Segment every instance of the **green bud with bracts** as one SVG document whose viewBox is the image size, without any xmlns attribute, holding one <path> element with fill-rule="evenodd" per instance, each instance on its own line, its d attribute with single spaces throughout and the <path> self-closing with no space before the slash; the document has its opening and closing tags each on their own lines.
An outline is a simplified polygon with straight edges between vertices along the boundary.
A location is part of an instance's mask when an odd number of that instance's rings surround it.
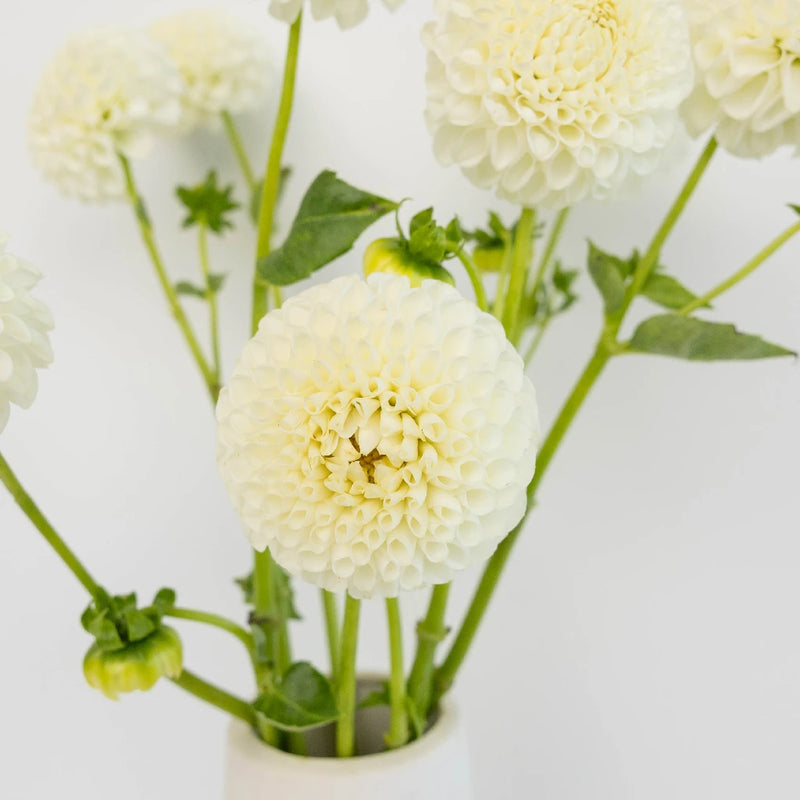
<svg viewBox="0 0 800 800">
<path fill-rule="evenodd" d="M 371 243 L 367 248 L 364 255 L 364 272 L 365 276 L 378 272 L 399 274 L 407 276 L 412 287 L 419 287 L 425 279 L 431 279 L 440 280 L 455 286 L 455 281 L 451 273 L 439 264 L 419 257 L 413 254 L 409 248 L 408 242 L 397 237 L 379 239 Z"/>
</svg>

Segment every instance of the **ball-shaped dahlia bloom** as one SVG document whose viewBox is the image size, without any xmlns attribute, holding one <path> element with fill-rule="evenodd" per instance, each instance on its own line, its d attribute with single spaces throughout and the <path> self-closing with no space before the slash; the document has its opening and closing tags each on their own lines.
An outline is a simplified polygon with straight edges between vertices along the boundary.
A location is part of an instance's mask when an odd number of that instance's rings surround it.
<svg viewBox="0 0 800 800">
<path fill-rule="evenodd" d="M 687 0 L 696 70 L 697 87 L 682 109 L 689 131 L 696 135 L 712 129 L 721 146 L 736 155 L 749 158 L 764 157 L 785 144 L 800 148 L 800 0 Z"/>
<path fill-rule="evenodd" d="M 687 23 L 680 0 L 435 0 L 437 19 L 425 26 L 422 39 L 429 52 L 427 77 L 428 95 L 426 117 L 437 157 L 444 165 L 457 164 L 478 187 L 495 188 L 500 197 L 522 205 L 562 208 L 590 196 L 601 197 L 622 184 L 630 174 L 646 175 L 655 170 L 678 125 L 677 108 L 691 90 L 693 77 Z"/>
<path fill-rule="evenodd" d="M 262 36 L 244 21 L 221 10 L 207 9 L 193 9 L 158 21 L 150 27 L 150 32 L 155 40 L 162 44 L 183 78 L 184 88 L 182 96 L 185 126 L 216 123 L 223 111 L 238 113 L 255 108 L 262 101 L 270 81 L 269 61 L 267 46 Z"/>
<path fill-rule="evenodd" d="M 131 158 L 148 155 L 156 135 L 175 129 L 180 119 L 182 83 L 177 70 L 159 45 L 142 32 L 107 26 L 74 35 L 47 65 L 37 87 L 29 117 L 29 145 L 35 167 L 64 194 L 86 201 L 97 202 L 122 198 L 125 189 L 124 178 L 118 154 Z"/>
<path fill-rule="evenodd" d="M 45 367 L 52 362 L 52 352 L 48 335 L 53 326 L 52 316 L 44 303 L 32 296 L 31 291 L 42 277 L 34 268 L 6 251 L 6 238 L 0 234 L 0 433 L 4 429 L 9 417 L 11 403 L 27 409 L 32 403 L 38 388 L 37 369 Z"/>
<path fill-rule="evenodd" d="M 366 18 L 368 11 L 368 0 L 310 0 L 310 7 L 312 16 L 316 21 L 334 17 L 342 30 L 352 28 Z M 304 0 L 271 0 L 270 11 L 276 18 L 292 24 L 297 18 L 304 5 Z M 400 6 L 405 0 L 383 0 L 384 5 L 393 10 Z"/>
<path fill-rule="evenodd" d="M 386 596 L 449 580 L 454 572 L 484 560 L 523 516 L 526 505 L 526 488 L 534 472 L 539 430 L 535 392 L 523 371 L 523 362 L 506 338 L 500 324 L 446 284 L 432 279 L 413 289 L 404 275 L 374 274 L 366 282 L 354 275 L 313 287 L 265 316 L 256 335 L 246 346 L 218 405 L 218 464 L 251 544 L 260 551 L 268 547 L 276 561 L 290 572 L 331 591 L 347 591 L 355 597 Z"/>
</svg>

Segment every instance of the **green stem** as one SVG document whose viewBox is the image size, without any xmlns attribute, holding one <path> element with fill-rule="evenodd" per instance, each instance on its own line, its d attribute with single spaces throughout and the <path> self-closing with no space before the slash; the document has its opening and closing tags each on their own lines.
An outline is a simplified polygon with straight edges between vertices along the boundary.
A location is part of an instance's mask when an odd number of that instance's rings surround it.
<svg viewBox="0 0 800 800">
<path fill-rule="evenodd" d="M 290 29 L 283 79 L 282 92 L 269 153 L 259 212 L 257 256 L 253 288 L 253 303 L 251 324 L 252 332 L 256 331 L 260 321 L 267 309 L 267 292 L 269 285 L 260 275 L 257 264 L 270 253 L 275 211 L 280 185 L 280 177 L 285 143 L 293 105 L 302 21 L 301 13 Z"/>
<path fill-rule="evenodd" d="M 210 339 L 211 338 L 214 375 L 216 384 L 220 386 L 221 378 L 221 359 L 220 355 L 217 293 L 211 283 L 210 261 L 208 251 L 208 233 L 207 226 L 201 223 L 198 227 L 198 245 L 201 268 L 205 284 L 206 298 L 209 305 Z"/>
<path fill-rule="evenodd" d="M 211 396 L 212 402 L 216 403 L 220 388 L 200 346 L 180 303 L 176 292 L 167 275 L 165 266 L 156 243 L 154 233 L 144 202 L 135 185 L 129 162 L 125 156 L 118 154 L 124 175 L 127 195 L 136 216 L 142 238 L 172 313 L 182 333 L 194 359 L 202 375 Z"/>
<path fill-rule="evenodd" d="M 781 234 L 737 272 L 729 278 L 701 297 L 700 296 L 676 313 L 685 316 L 700 308 L 704 307 L 719 296 L 726 292 L 746 278 L 765 262 L 785 244 L 800 232 L 800 221 L 791 226 Z"/>
<path fill-rule="evenodd" d="M 450 584 L 441 584 L 433 587 L 427 614 L 417 625 L 417 651 L 408 682 L 410 697 L 421 718 L 426 720 L 430 712 L 432 703 L 434 672 L 434 658 L 438 646 L 445 636 L 447 631 L 444 621 L 450 588 Z"/>
<path fill-rule="evenodd" d="M 390 749 L 399 748 L 407 743 L 409 736 L 408 714 L 406 706 L 406 689 L 404 671 L 402 631 L 399 603 L 397 598 L 386 598 L 387 621 L 389 636 L 391 668 L 389 686 L 391 717 L 390 730 L 386 738 L 386 743 Z"/>
<path fill-rule="evenodd" d="M 507 292 L 514 261 L 514 249 L 511 242 L 506 242 L 505 251 L 502 266 L 498 276 L 497 283 L 496 292 L 492 308 L 493 315 L 501 322 L 504 317 L 507 298 Z"/>
<path fill-rule="evenodd" d="M 189 693 L 227 713 L 242 720 L 252 726 L 256 725 L 256 719 L 254 710 L 250 704 L 200 678 L 192 672 L 184 669 L 178 677 L 172 679 L 175 684 Z"/>
<path fill-rule="evenodd" d="M 552 316 L 549 316 L 543 320 L 536 334 L 530 343 L 524 355 L 523 360 L 526 366 L 530 364 L 537 351 L 552 320 Z"/>
<path fill-rule="evenodd" d="M 0 453 L 0 478 L 19 507 L 97 603 L 103 602 L 106 594 L 92 577 L 77 557 L 59 535 L 21 484 L 5 458 Z"/>
<path fill-rule="evenodd" d="M 254 646 L 252 635 L 239 625 L 228 619 L 216 614 L 190 609 L 173 607 L 164 614 L 169 617 L 187 620 L 215 627 L 228 632 L 240 640 L 252 655 Z"/>
<path fill-rule="evenodd" d="M 474 261 L 462 246 L 457 250 L 456 255 L 463 265 L 472 285 L 475 295 L 476 303 L 481 310 L 488 311 L 489 306 L 484 286 L 477 266 Z"/>
<path fill-rule="evenodd" d="M 235 155 L 251 194 L 257 189 L 257 183 L 254 172 L 235 123 L 230 113 L 226 110 L 221 112 L 221 119 Z"/>
<path fill-rule="evenodd" d="M 340 715 L 336 730 L 336 755 L 345 758 L 354 756 L 355 738 L 356 672 L 356 655 L 361 601 L 347 594 L 345 601 L 344 621 L 341 640 L 340 663 L 338 673 L 337 696 Z"/>
<path fill-rule="evenodd" d="M 508 285 L 507 295 L 503 309 L 502 323 L 511 342 L 516 343 L 520 332 L 521 314 L 527 278 L 533 254 L 533 238 L 535 230 L 536 214 L 532 209 L 524 208 L 518 224 L 515 239 L 512 265 Z"/>
<path fill-rule="evenodd" d="M 331 675 L 331 683 L 336 684 L 339 662 L 339 614 L 336 595 L 323 589 L 321 592 L 323 603 L 329 652 Z"/>
<path fill-rule="evenodd" d="M 571 209 L 568 207 L 561 210 L 558 214 L 551 228 L 550 234 L 543 253 L 530 293 L 534 295 L 542 282 L 555 253 Z"/>
</svg>

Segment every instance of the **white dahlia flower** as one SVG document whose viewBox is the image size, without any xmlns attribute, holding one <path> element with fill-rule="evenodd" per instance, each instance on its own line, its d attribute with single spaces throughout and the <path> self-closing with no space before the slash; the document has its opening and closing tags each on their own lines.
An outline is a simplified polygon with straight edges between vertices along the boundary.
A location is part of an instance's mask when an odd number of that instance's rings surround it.
<svg viewBox="0 0 800 800">
<path fill-rule="evenodd" d="M 311 13 L 314 19 L 319 20 L 335 17 L 341 29 L 345 29 L 353 27 L 365 19 L 368 11 L 368 0 L 310 0 Z M 304 4 L 304 0 L 271 0 L 270 11 L 275 17 L 289 23 L 293 23 L 297 18 Z M 393 10 L 400 6 L 405 0 L 383 0 L 384 5 Z"/>
<path fill-rule="evenodd" d="M 478 187 L 495 188 L 501 197 L 522 205 L 564 208 L 588 196 L 602 196 L 623 183 L 629 174 L 651 174 L 678 127 L 677 108 L 692 89 L 692 67 L 687 24 L 680 0 L 435 0 L 437 19 L 424 27 L 423 41 L 429 51 L 427 119 L 437 157 L 444 165 L 457 164 Z"/>
<path fill-rule="evenodd" d="M 682 109 L 689 131 L 696 136 L 712 128 L 721 145 L 733 154 L 750 158 L 764 157 L 785 144 L 795 146 L 800 153 L 800 0 L 687 0 L 696 68 L 697 84 L 694 92 Z"/>
<path fill-rule="evenodd" d="M 185 124 L 190 127 L 196 124 L 216 123 L 222 111 L 238 113 L 255 108 L 262 101 L 269 83 L 269 61 L 266 42 L 253 27 L 242 20 L 221 10 L 203 9 L 185 11 L 152 24 L 150 31 L 154 39 L 162 44 L 180 72 L 184 82 L 183 103 Z"/>
<path fill-rule="evenodd" d="M 91 30 L 72 36 L 46 67 L 38 85 L 29 117 L 29 144 L 35 166 L 63 193 L 87 201 L 101 201 L 121 198 L 124 193 L 124 180 L 118 156 L 141 157 L 149 152 L 155 134 L 174 129 L 180 118 L 181 78 L 160 46 L 143 33 L 115 27 Z"/>
<path fill-rule="evenodd" d="M 52 353 L 47 332 L 53 328 L 52 318 L 48 309 L 41 301 L 31 296 L 30 292 L 40 279 L 40 275 L 34 268 L 6 251 L 6 237 L 0 234 L 0 433 L 4 429 L 9 417 L 11 403 L 27 409 L 35 398 L 38 385 L 36 369 L 47 366 L 52 360 Z"/>
<path fill-rule="evenodd" d="M 354 597 L 386 596 L 449 580 L 453 572 L 485 560 L 525 513 L 527 486 L 534 471 L 539 432 L 535 392 L 524 372 L 522 360 L 505 337 L 501 325 L 445 283 L 430 280 L 413 289 L 403 275 L 374 274 L 366 282 L 354 275 L 313 287 L 264 317 L 256 335 L 247 345 L 218 404 L 218 460 L 221 473 L 253 547 L 269 548 L 275 560 L 290 572 L 331 591 L 347 590 Z"/>
</svg>

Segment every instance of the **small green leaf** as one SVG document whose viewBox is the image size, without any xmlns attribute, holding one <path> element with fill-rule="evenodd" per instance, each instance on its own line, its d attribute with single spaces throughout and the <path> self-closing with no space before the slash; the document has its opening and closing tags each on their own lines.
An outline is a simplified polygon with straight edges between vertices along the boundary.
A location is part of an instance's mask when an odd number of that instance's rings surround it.
<svg viewBox="0 0 800 800">
<path fill-rule="evenodd" d="M 196 285 L 187 281 L 181 281 L 175 284 L 175 290 L 178 295 L 198 297 L 198 298 L 205 299 L 207 295 L 205 288 Z"/>
<path fill-rule="evenodd" d="M 794 204 L 790 204 L 789 207 L 798 214 L 800 215 L 800 205 Z"/>
<path fill-rule="evenodd" d="M 628 346 L 628 351 L 662 355 L 697 361 L 736 360 L 746 360 L 795 355 L 791 350 L 767 342 L 756 336 L 738 332 L 733 325 L 708 322 L 699 319 L 670 314 L 651 317 L 638 326 Z"/>
<path fill-rule="evenodd" d="M 211 273 L 209 276 L 209 291 L 214 294 L 218 293 L 223 287 L 228 274 L 222 273 Z"/>
<path fill-rule="evenodd" d="M 266 280 L 277 285 L 289 285 L 305 278 L 350 250 L 360 235 L 376 221 L 397 207 L 396 203 L 353 187 L 338 178 L 333 171 L 325 171 L 316 178 L 305 195 L 288 236 L 283 245 L 258 262 L 259 274 Z"/>
<path fill-rule="evenodd" d="M 384 682 L 381 689 L 371 692 L 358 703 L 358 708 L 362 709 L 366 708 L 390 705 L 390 692 L 388 682 Z"/>
<path fill-rule="evenodd" d="M 157 626 L 144 612 L 137 609 L 129 609 L 124 612 L 123 617 L 127 630 L 127 638 L 129 642 L 137 642 L 144 639 L 156 630 Z"/>
<path fill-rule="evenodd" d="M 332 688 L 328 680 L 307 662 L 300 662 L 292 665 L 279 681 L 269 690 L 260 695 L 254 705 L 257 715 L 278 728 L 290 731 L 304 731 L 331 723 L 339 717 L 339 713 Z"/>
<path fill-rule="evenodd" d="M 642 290 L 642 294 L 653 302 L 665 308 L 672 310 L 680 310 L 695 300 L 697 296 L 685 287 L 676 279 L 662 273 L 654 272 L 649 277 Z M 709 308 L 709 304 L 703 306 Z"/>
<path fill-rule="evenodd" d="M 198 225 L 205 225 L 215 233 L 220 234 L 227 228 L 234 227 L 228 217 L 229 213 L 239 207 L 238 203 L 233 200 L 231 196 L 233 185 L 218 188 L 216 172 L 212 169 L 207 175 L 204 182 L 194 187 L 178 187 L 175 192 L 188 213 L 182 224 L 186 228 Z"/>
<path fill-rule="evenodd" d="M 244 602 L 249 605 L 253 605 L 253 584 L 254 580 L 252 571 L 243 577 L 234 579 L 235 584 L 242 590 Z"/>
<path fill-rule="evenodd" d="M 433 208 L 430 207 L 418 213 L 410 220 L 409 232 L 412 237 L 418 230 L 434 225 Z"/>
<path fill-rule="evenodd" d="M 621 308 L 624 301 L 626 289 L 626 280 L 631 273 L 631 262 L 623 260 L 602 251 L 590 242 L 588 266 L 592 279 L 602 295 L 606 312 L 612 314 Z"/>
<path fill-rule="evenodd" d="M 169 588 L 162 588 L 157 593 L 153 600 L 152 605 L 154 609 L 158 612 L 159 617 L 164 615 L 168 611 L 173 608 L 176 602 L 176 592 Z"/>
</svg>

